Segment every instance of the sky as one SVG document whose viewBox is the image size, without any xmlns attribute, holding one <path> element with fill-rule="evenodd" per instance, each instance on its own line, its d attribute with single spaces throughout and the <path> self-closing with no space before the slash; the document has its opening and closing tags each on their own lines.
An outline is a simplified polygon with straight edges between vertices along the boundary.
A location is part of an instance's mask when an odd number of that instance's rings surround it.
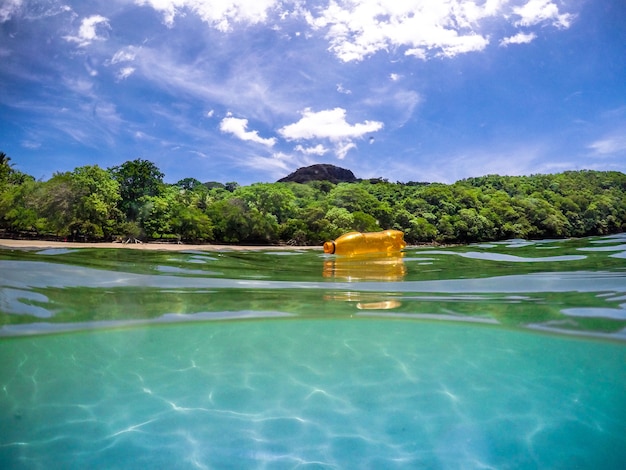
<svg viewBox="0 0 626 470">
<path fill-rule="evenodd" d="M 384 178 L 390 181 L 451 182 L 485 174 L 525 175 L 587 169 L 626 171 L 626 2 L 620 0 L 61 0 L 0 0 L 0 150 L 8 154 L 15 168 L 41 180 L 84 165 L 114 166 L 139 158 L 154 162 L 170 184 L 184 178 L 244 184 L 273 182 L 303 166 L 324 162 L 352 170 L 358 178 Z"/>
</svg>

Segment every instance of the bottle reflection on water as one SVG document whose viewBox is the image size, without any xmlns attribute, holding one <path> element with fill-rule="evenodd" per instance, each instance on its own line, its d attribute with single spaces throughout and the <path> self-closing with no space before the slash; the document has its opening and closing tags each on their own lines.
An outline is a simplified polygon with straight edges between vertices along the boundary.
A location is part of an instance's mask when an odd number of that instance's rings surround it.
<svg viewBox="0 0 626 470">
<path fill-rule="evenodd" d="M 399 252 L 387 255 L 365 255 L 349 257 L 335 257 L 324 261 L 323 276 L 348 281 L 359 281 L 363 280 L 374 281 L 398 281 L 403 279 L 406 274 L 406 267 L 403 259 L 404 253 Z"/>
<path fill-rule="evenodd" d="M 364 281 L 378 281 L 389 282 L 400 281 L 406 276 L 406 267 L 403 259 L 404 253 L 398 252 L 390 254 L 374 254 L 346 257 L 338 256 L 324 261 L 323 276 L 327 278 L 333 278 L 339 281 L 355 282 Z M 354 302 L 358 310 L 385 310 L 399 307 L 402 303 L 393 296 L 369 292 L 349 292 L 338 292 L 325 296 L 325 300 Z"/>
</svg>

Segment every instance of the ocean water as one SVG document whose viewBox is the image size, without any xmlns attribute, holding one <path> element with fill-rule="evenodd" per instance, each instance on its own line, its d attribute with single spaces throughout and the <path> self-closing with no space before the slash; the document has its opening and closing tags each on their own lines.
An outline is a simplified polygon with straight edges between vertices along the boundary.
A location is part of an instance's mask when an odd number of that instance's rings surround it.
<svg viewBox="0 0 626 470">
<path fill-rule="evenodd" d="M 441 249 L 409 247 L 401 256 L 346 258 L 324 255 L 321 250 L 265 251 L 165 252 L 93 249 L 0 250 L 0 469 L 131 469 L 294 468 L 557 469 L 626 468 L 626 241 L 625 235 L 572 240 L 510 241 Z"/>
</svg>

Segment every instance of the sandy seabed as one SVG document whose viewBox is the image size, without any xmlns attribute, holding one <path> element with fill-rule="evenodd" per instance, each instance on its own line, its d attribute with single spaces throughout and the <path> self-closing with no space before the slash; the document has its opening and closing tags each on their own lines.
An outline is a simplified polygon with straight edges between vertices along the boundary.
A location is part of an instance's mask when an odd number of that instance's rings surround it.
<svg viewBox="0 0 626 470">
<path fill-rule="evenodd" d="M 119 243 L 101 242 L 93 243 L 63 242 L 39 240 L 26 240 L 0 239 L 0 248 L 19 249 L 39 249 L 62 248 L 103 248 L 124 249 L 147 250 L 180 251 L 196 250 L 209 251 L 239 251 L 262 250 L 286 250 L 315 249 L 322 250 L 322 246 L 307 246 L 269 245 L 251 246 L 229 245 L 201 244 L 179 244 L 157 243 Z"/>
</svg>

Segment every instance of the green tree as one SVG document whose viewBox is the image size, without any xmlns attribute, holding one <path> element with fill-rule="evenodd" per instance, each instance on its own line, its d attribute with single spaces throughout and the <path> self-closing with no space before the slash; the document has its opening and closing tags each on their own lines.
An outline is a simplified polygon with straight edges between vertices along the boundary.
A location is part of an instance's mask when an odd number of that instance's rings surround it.
<svg viewBox="0 0 626 470">
<path fill-rule="evenodd" d="M 4 152 L 0 152 L 0 187 L 8 181 L 10 174 L 14 171 L 10 162 L 11 158 L 7 156 Z"/>
<path fill-rule="evenodd" d="M 479 214 L 473 207 L 461 209 L 459 210 L 455 225 L 455 231 L 456 235 L 460 240 L 465 242 L 487 240 L 493 238 L 493 226 L 487 218 Z"/>
<path fill-rule="evenodd" d="M 361 232 L 368 232 L 377 231 L 381 229 L 377 220 L 371 215 L 367 213 L 361 211 L 357 211 L 352 214 L 354 222 L 353 223 L 353 230 Z"/>
<path fill-rule="evenodd" d="M 455 224 L 455 220 L 453 216 L 447 214 L 442 216 L 438 220 L 436 228 L 438 233 L 437 240 L 444 242 L 454 242 L 458 240 L 458 235 L 456 232 Z"/>
<path fill-rule="evenodd" d="M 418 217 L 411 220 L 406 236 L 406 241 L 409 243 L 430 242 L 436 239 L 438 232 L 436 227 L 423 217 Z"/>
<path fill-rule="evenodd" d="M 370 231 L 388 228 L 403 230 L 409 243 L 426 241 L 463 242 L 508 238 L 557 237 L 607 234 L 626 230 L 626 175 L 619 172 L 578 171 L 558 174 L 514 177 L 493 175 L 463 180 L 453 184 L 395 184 L 382 180 L 335 184 L 327 182 L 255 184 L 242 187 L 235 183 L 203 183 L 192 177 L 183 179 L 173 185 L 163 184 L 163 175 L 152 162 L 138 159 L 110 169 L 108 174 L 96 166 L 84 166 L 67 173 L 55 173 L 49 181 L 39 182 L 13 168 L 9 157 L 0 151 L 0 228 L 11 231 L 28 231 L 99 238 L 120 234 L 131 237 L 143 232 L 148 238 L 176 238 L 188 241 L 215 240 L 226 243 L 276 243 L 319 244 L 351 230 Z"/>
<path fill-rule="evenodd" d="M 520 199 L 519 204 L 523 210 L 524 214 L 530 225 L 532 231 L 528 235 L 532 236 L 549 237 L 559 237 L 567 235 L 568 231 L 568 221 L 566 217 L 546 200 L 542 198 L 541 194 L 535 192 L 529 197 Z"/>
<path fill-rule="evenodd" d="M 249 215 L 249 209 L 244 201 L 239 198 L 231 198 L 231 199 L 219 201 L 213 204 L 207 209 L 207 213 L 213 225 L 216 240 L 225 243 L 240 243 L 249 239 L 252 231 Z"/>
<path fill-rule="evenodd" d="M 207 241 L 212 239 L 213 235 L 213 229 L 211 221 L 207 215 L 197 208 L 192 206 L 188 206 L 182 203 L 176 203 L 172 209 L 171 220 L 171 227 L 173 231 L 180 239 L 190 241 Z"/>
<path fill-rule="evenodd" d="M 71 234 L 70 226 L 73 220 L 74 192 L 72 185 L 72 176 L 70 172 L 54 173 L 51 179 L 43 183 L 37 195 L 38 207 L 38 212 L 43 219 L 43 229 L 47 232 L 53 233 L 58 236 L 67 236 Z"/>
<path fill-rule="evenodd" d="M 301 215 L 301 219 L 304 223 L 306 227 L 307 238 L 310 244 L 319 244 L 325 241 L 334 239 L 337 235 L 337 227 L 328 220 L 325 216 L 326 212 L 327 212 L 326 207 L 323 203 L 318 203 L 316 204 L 312 204 L 308 207 L 302 210 Z"/>
<path fill-rule="evenodd" d="M 278 223 L 283 223 L 294 215 L 297 209 L 294 195 L 289 186 L 281 183 L 275 183 L 271 184 L 265 183 L 258 183 L 250 186 L 237 188 L 233 195 L 244 200 L 250 208 L 254 208 L 264 215 L 271 214 L 275 216 Z"/>
<path fill-rule="evenodd" d="M 71 230 L 78 234 L 92 238 L 109 238 L 117 228 L 121 220 L 121 214 L 117 206 L 121 198 L 119 183 L 105 170 L 94 165 L 76 168 L 71 174 L 71 187 L 73 203 Z"/>
<path fill-rule="evenodd" d="M 354 216 L 347 209 L 338 207 L 332 207 L 325 213 L 325 218 L 334 226 L 333 229 L 334 233 L 336 233 L 335 237 L 340 235 L 348 231 L 354 230 Z"/>
<path fill-rule="evenodd" d="M 8 184 L 0 192 L 0 227 L 8 230 L 12 232 L 29 231 L 38 231 L 39 227 L 39 218 L 37 212 L 36 192 L 38 184 L 33 179 L 29 179 L 20 184 Z"/>
<path fill-rule="evenodd" d="M 380 228 L 390 228 L 392 224 L 392 211 L 388 204 L 378 200 L 377 197 L 367 191 L 367 187 L 378 186 L 365 183 L 361 184 L 355 183 L 341 183 L 329 192 L 327 199 L 330 206 L 344 208 L 352 213 L 361 212 L 371 215 L 377 222 Z"/>
<path fill-rule="evenodd" d="M 138 203 L 139 211 L 138 218 L 139 226 L 141 229 L 142 235 L 152 239 L 159 239 L 174 234 L 171 225 L 173 201 L 173 195 L 170 191 L 166 191 L 158 196 L 152 196 L 148 195 L 141 197 Z"/>
<path fill-rule="evenodd" d="M 9 162 L 12 160 L 4 152 L 0 152 L 0 191 L 7 185 L 19 185 L 24 183 L 29 180 L 33 180 L 35 179 L 31 176 L 14 169 L 13 164 Z"/>
<path fill-rule="evenodd" d="M 145 196 L 158 196 L 164 189 L 163 179 L 164 175 L 155 164 L 147 160 L 140 159 L 136 159 L 108 169 L 119 184 L 121 197 L 119 207 L 129 220 L 134 221 L 139 217 L 140 209 L 140 205 L 139 200 Z"/>
<path fill-rule="evenodd" d="M 210 219 L 200 208 L 205 206 L 209 190 L 200 183 L 196 185 L 193 181 L 188 186 L 192 189 L 182 189 L 180 184 L 168 187 L 161 196 L 146 196 L 150 206 L 157 209 L 151 217 L 147 219 L 146 223 L 155 217 L 153 216 L 159 213 L 160 227 L 154 231 L 162 236 L 172 234 L 180 240 L 191 241 L 206 241 L 212 239 L 213 231 Z"/>
<path fill-rule="evenodd" d="M 228 182 L 226 183 L 225 183 L 224 187 L 227 191 L 232 193 L 233 192 L 238 188 L 241 186 L 236 182 Z"/>
<path fill-rule="evenodd" d="M 188 177 L 178 181 L 174 186 L 175 186 L 182 190 L 189 191 L 194 191 L 202 187 L 209 189 L 205 185 L 198 180 L 192 177 Z"/>
<path fill-rule="evenodd" d="M 453 193 L 450 186 L 441 184 L 434 184 L 421 188 L 418 193 L 420 198 L 424 200 L 430 207 L 428 208 L 429 212 L 434 212 L 439 217 L 446 215 L 453 215 L 457 213 L 460 207 L 460 204 Z M 429 210 L 431 206 L 433 210 Z"/>
</svg>

